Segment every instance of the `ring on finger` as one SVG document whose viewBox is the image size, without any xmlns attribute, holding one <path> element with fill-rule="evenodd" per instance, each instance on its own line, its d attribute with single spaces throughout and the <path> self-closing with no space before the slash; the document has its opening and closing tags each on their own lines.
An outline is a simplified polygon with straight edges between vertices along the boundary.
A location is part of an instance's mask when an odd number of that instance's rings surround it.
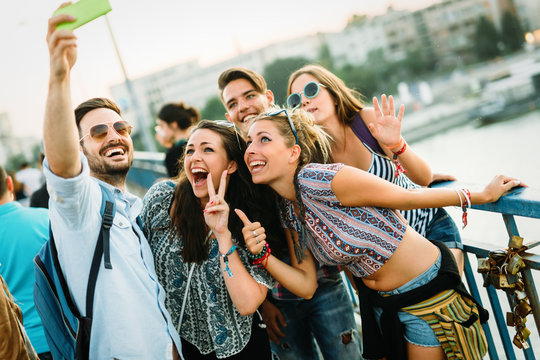
<svg viewBox="0 0 540 360">
<path fill-rule="evenodd" d="M 260 240 L 256 238 L 256 243 L 259 244 L 260 242 Z"/>
<path fill-rule="evenodd" d="M 253 230 L 253 234 L 255 238 L 256 236 L 257 238 L 258 234 L 256 231 L 257 230 Z"/>
</svg>

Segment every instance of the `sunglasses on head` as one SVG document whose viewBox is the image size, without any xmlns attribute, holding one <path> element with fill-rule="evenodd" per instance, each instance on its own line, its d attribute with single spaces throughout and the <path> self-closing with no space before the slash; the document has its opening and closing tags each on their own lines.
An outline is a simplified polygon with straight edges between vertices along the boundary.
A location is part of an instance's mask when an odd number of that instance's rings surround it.
<svg viewBox="0 0 540 360">
<path fill-rule="evenodd" d="M 284 112 L 287 117 L 288 122 L 292 132 L 295 138 L 295 141 L 297 145 L 299 144 L 297 132 L 295 127 L 286 109 L 283 109 L 278 111 L 265 114 L 268 116 L 274 116 L 278 115 L 283 112 Z"/>
<path fill-rule="evenodd" d="M 238 145 L 240 150 L 242 150 L 240 143 L 238 132 L 236 126 L 231 122 L 224 120 L 215 120 L 214 122 L 219 125 L 224 126 L 228 128 L 230 128 L 234 130 L 236 136 L 237 142 Z"/>
<path fill-rule="evenodd" d="M 321 87 L 325 87 L 324 85 L 313 81 L 307 83 L 304 87 L 303 91 L 299 93 L 293 93 L 288 96 L 287 101 L 287 106 L 293 110 L 301 106 L 302 101 L 302 93 L 307 98 L 312 98 L 316 97 L 319 93 Z"/>
<path fill-rule="evenodd" d="M 108 134 L 109 128 L 112 128 L 118 135 L 126 138 L 130 136 L 133 126 L 129 122 L 121 120 L 123 121 L 117 121 L 112 124 L 103 123 L 95 125 L 91 127 L 89 133 L 80 138 L 81 142 L 85 137 L 90 136 L 94 141 L 99 142 L 104 140 Z"/>
</svg>

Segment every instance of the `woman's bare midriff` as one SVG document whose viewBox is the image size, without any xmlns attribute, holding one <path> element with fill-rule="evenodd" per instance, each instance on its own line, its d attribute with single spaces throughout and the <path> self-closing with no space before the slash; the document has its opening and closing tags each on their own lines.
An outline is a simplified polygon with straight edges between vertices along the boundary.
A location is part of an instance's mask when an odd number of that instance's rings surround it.
<svg viewBox="0 0 540 360">
<path fill-rule="evenodd" d="M 371 275 L 362 279 L 367 287 L 379 291 L 388 291 L 393 290 L 405 284 L 418 276 L 427 270 L 436 260 L 440 250 L 434 245 L 411 228 L 408 227 L 399 246 L 389 260 L 378 271 Z"/>
</svg>

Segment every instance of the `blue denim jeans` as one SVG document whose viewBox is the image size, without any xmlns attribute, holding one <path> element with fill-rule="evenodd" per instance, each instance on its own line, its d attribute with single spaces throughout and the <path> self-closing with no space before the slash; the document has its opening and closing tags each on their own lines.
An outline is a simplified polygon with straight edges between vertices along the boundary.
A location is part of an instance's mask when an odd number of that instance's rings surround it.
<svg viewBox="0 0 540 360">
<path fill-rule="evenodd" d="M 410 343 L 421 346 L 428 347 L 435 347 L 440 346 L 440 343 L 435 335 L 435 333 L 426 321 L 416 316 L 404 311 L 398 311 L 398 316 L 400 321 L 404 327 L 404 338 Z M 439 253 L 437 260 L 423 273 L 400 287 L 390 291 L 378 293 L 382 295 L 394 295 L 401 294 L 419 287 L 433 280 L 437 275 L 441 266 L 441 254 Z M 375 315 L 380 327 L 380 320 L 382 313 L 382 308 L 378 307 L 374 307 Z"/>
<path fill-rule="evenodd" d="M 333 277 L 319 278 L 318 287 L 312 299 L 308 300 L 296 300 L 272 301 L 280 310 L 287 324 L 282 330 L 287 337 L 281 339 L 279 345 L 274 342 L 270 342 L 273 355 L 273 359 L 288 360 L 315 360 L 320 359 L 315 346 L 314 337 L 324 358 L 338 360 L 345 359 L 352 360 L 361 359 L 361 342 L 356 326 L 352 304 L 341 277 L 338 275 Z"/>
<path fill-rule="evenodd" d="M 455 248 L 463 250 L 463 246 L 459 230 L 453 220 L 444 208 L 439 208 L 435 214 L 434 218 L 431 220 L 426 229 L 426 238 L 429 240 L 437 240 L 443 242 L 449 248 Z"/>
</svg>

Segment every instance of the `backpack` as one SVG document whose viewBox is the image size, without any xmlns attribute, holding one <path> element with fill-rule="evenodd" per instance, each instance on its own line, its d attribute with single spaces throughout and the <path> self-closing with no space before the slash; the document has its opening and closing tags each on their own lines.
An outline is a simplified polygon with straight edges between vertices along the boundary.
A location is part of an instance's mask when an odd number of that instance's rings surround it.
<svg viewBox="0 0 540 360">
<path fill-rule="evenodd" d="M 51 227 L 49 223 L 50 239 L 46 242 L 34 259 L 35 280 L 34 287 L 34 299 L 35 305 L 42 322 L 47 342 L 54 359 L 74 359 L 87 360 L 89 356 L 89 349 L 93 310 L 94 291 L 102 257 L 104 258 L 104 267 L 111 270 L 109 236 L 115 213 L 115 202 L 113 194 L 100 183 L 102 194 L 102 204 L 101 208 L 102 224 L 93 257 L 88 280 L 86 298 L 86 316 L 81 316 L 71 296 L 70 291 L 59 263 L 57 251 Z"/>
</svg>

